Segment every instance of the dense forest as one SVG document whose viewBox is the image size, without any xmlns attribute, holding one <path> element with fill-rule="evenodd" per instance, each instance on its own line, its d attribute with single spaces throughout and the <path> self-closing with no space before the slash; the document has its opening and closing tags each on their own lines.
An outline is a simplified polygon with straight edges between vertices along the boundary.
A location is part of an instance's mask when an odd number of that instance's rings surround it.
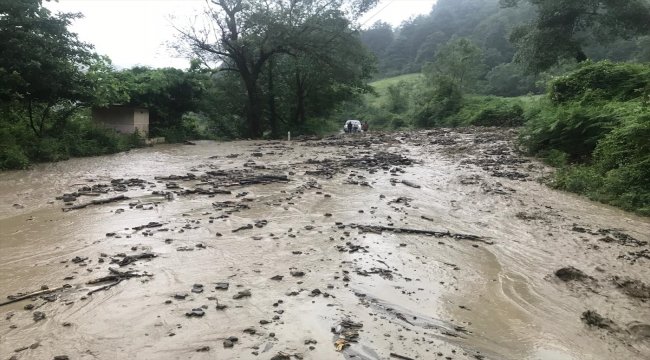
<svg viewBox="0 0 650 360">
<path fill-rule="evenodd" d="M 483 91 L 491 94 L 506 96 L 523 95 L 530 91 L 537 92 L 545 90 L 535 86 L 535 79 L 524 76 L 527 65 L 536 65 L 523 62 L 516 66 L 517 33 L 536 21 L 538 9 L 533 3 L 540 3 L 553 5 L 553 1 L 534 1 L 517 4 L 496 0 L 439 0 L 430 13 L 410 19 L 394 30 L 388 23 L 379 21 L 361 33 L 361 39 L 378 59 L 378 72 L 375 76 L 379 78 L 411 73 L 420 72 L 426 63 L 434 61 L 441 48 L 459 38 L 466 38 L 480 50 L 480 69 L 476 69 L 479 80 L 485 81 Z M 556 65 L 554 47 L 558 53 L 563 43 L 582 41 L 582 49 L 574 49 L 576 55 L 581 51 L 585 59 L 596 61 L 604 60 L 645 62 L 650 61 L 650 35 L 633 36 L 619 32 L 624 29 L 613 29 L 607 34 L 604 21 L 601 25 L 586 28 L 573 39 L 549 39 L 550 48 L 544 48 L 543 53 L 550 57 L 550 62 L 546 67 L 531 70 L 547 70 L 549 66 Z M 580 11 L 579 7 L 599 2 L 573 1 L 577 9 L 568 9 L 571 5 L 556 1 L 565 15 L 570 11 Z M 641 28 L 647 18 L 630 19 L 631 26 L 635 20 Z M 594 19 L 579 19 L 586 24 Z M 618 14 L 625 17 L 630 14 Z M 642 16 L 642 12 L 634 16 Z"/>
<path fill-rule="evenodd" d="M 207 4 L 205 20 L 177 26 L 176 51 L 188 57 L 189 70 L 137 67 L 119 70 L 67 28 L 80 14 L 51 13 L 40 0 L 0 1 L 0 168 L 26 168 L 30 163 L 117 152 L 144 145 L 140 135 L 125 136 L 93 125 L 89 109 L 114 104 L 148 107 L 151 115 L 151 136 L 163 136 L 172 143 L 189 139 L 277 138 L 289 131 L 302 135 L 335 132 L 345 119 L 356 118 L 369 121 L 373 129 L 385 130 L 447 126 L 496 126 L 521 127 L 523 149 L 560 168 L 552 185 L 631 210 L 650 215 L 650 116 L 648 110 L 650 81 L 650 1 L 575 0 L 439 0 L 428 14 L 413 18 L 394 28 L 380 21 L 362 30 L 357 20 L 377 4 L 376 0 L 299 1 L 213 0 Z"/>
</svg>

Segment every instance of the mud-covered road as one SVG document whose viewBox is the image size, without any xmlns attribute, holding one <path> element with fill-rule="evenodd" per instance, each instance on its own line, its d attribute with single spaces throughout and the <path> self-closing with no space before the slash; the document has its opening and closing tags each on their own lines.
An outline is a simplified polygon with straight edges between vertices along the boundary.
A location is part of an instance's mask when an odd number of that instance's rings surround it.
<svg viewBox="0 0 650 360">
<path fill-rule="evenodd" d="M 514 130 L 459 129 L 395 134 L 375 134 L 286 142 L 200 142 L 195 145 L 165 145 L 108 156 L 41 165 L 30 171 L 0 173 L 0 303 L 15 302 L 0 306 L 0 359 L 544 359 L 649 359 L 650 351 L 650 220 L 553 190 L 539 182 L 550 170 L 514 152 Z"/>
</svg>

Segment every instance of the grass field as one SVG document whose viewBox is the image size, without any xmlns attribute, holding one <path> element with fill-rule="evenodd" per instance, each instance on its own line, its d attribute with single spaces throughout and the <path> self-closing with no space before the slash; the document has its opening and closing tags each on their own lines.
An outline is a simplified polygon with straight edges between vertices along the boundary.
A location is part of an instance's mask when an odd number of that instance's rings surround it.
<svg viewBox="0 0 650 360">
<path fill-rule="evenodd" d="M 377 95 L 368 95 L 366 99 L 369 105 L 378 106 L 384 102 L 383 98 L 385 98 L 387 94 L 388 87 L 392 85 L 396 85 L 401 82 L 405 82 L 410 84 L 414 84 L 418 82 L 424 76 L 420 73 L 415 73 L 411 74 L 407 74 L 380 80 L 370 83 L 377 93 Z"/>
</svg>

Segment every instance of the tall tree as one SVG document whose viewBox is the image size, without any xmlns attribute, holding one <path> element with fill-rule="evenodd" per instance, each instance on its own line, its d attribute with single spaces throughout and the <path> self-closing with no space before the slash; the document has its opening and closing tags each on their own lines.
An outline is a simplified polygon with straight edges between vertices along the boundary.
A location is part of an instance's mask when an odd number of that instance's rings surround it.
<svg viewBox="0 0 650 360">
<path fill-rule="evenodd" d="M 20 103 L 28 119 L 30 127 L 38 137 L 43 137 L 46 133 L 48 121 L 53 118 L 60 124 L 64 124 L 66 119 L 83 103 L 92 101 L 92 95 L 88 90 L 89 84 L 84 72 L 95 62 L 100 60 L 91 53 L 91 46 L 78 40 L 77 36 L 69 31 L 68 27 L 74 19 L 79 18 L 80 14 L 68 14 L 64 13 L 54 14 L 42 6 L 42 0 L 0 1 L 0 101 Z"/>
<path fill-rule="evenodd" d="M 366 47 L 379 59 L 383 58 L 388 48 L 392 43 L 394 39 L 394 31 L 390 24 L 381 21 L 377 21 L 372 26 L 361 33 L 361 40 Z"/>
<path fill-rule="evenodd" d="M 484 67 L 482 63 L 482 52 L 480 48 L 467 38 L 457 38 L 449 41 L 446 45 L 442 46 L 436 54 L 434 62 L 425 65 L 423 71 L 431 81 L 437 81 L 436 79 L 442 76 L 447 77 L 453 81 L 462 91 L 465 91 L 477 82 L 484 73 Z"/>
<path fill-rule="evenodd" d="M 526 26 L 520 27 L 512 33 L 511 39 L 517 48 L 515 60 L 526 65 L 526 69 L 530 72 L 540 72 L 548 69 L 563 59 L 574 59 L 579 62 L 587 59 L 584 49 L 592 34 L 600 42 L 620 38 L 628 38 L 639 35 L 650 33 L 650 0 L 574 0 L 570 1 L 558 0 L 500 0 L 502 5 L 506 7 L 513 7 L 524 1 L 531 3 L 537 8 L 537 17 L 533 24 Z"/>
<path fill-rule="evenodd" d="M 289 0 L 266 1 L 262 0 L 212 0 L 206 11 L 208 18 L 204 27 L 195 26 L 189 29 L 179 29 L 181 37 L 193 53 L 206 63 L 216 64 L 220 70 L 238 72 L 247 93 L 247 120 L 249 127 L 249 136 L 260 137 L 263 130 L 262 120 L 264 103 L 259 83 L 266 64 L 273 57 L 279 54 L 299 55 L 327 45 L 310 43 L 311 39 L 325 40 L 313 35 L 321 30 L 314 18 L 338 16 L 354 19 L 374 5 L 377 0 L 307 0 L 303 1 Z M 332 33 L 329 37 L 334 38 L 340 35 Z"/>
</svg>

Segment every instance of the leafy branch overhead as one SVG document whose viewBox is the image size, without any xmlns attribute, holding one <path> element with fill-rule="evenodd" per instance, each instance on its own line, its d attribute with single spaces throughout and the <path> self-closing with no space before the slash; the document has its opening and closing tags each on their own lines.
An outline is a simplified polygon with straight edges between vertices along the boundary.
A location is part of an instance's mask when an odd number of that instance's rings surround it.
<svg viewBox="0 0 650 360">
<path fill-rule="evenodd" d="M 525 65 L 528 71 L 536 73 L 549 69 L 563 59 L 574 59 L 579 62 L 586 61 L 585 46 L 592 42 L 610 41 L 619 38 L 628 39 L 635 36 L 650 34 L 650 0 L 575 0 L 571 1 L 555 0 L 500 0 L 502 7 L 514 7 L 523 2 L 528 2 L 537 8 L 537 13 L 535 21 L 529 25 L 521 26 L 514 30 L 511 35 L 511 40 L 517 49 L 515 60 Z"/>
<path fill-rule="evenodd" d="M 269 79 L 273 77 L 275 70 L 266 68 L 272 59 L 286 66 L 292 66 L 299 86 L 295 93 L 298 98 L 297 118 L 304 119 L 304 108 L 300 108 L 305 96 L 304 77 L 306 67 L 312 69 L 353 70 L 347 78 L 355 80 L 370 77 L 370 58 L 359 42 L 353 21 L 376 4 L 374 0 L 353 1 L 329 0 L 296 1 L 292 0 L 270 1 L 248 0 L 212 0 L 205 11 L 205 17 L 191 27 L 178 29 L 182 43 L 187 51 L 197 57 L 204 65 L 220 71 L 237 72 L 247 94 L 246 117 L 250 136 L 259 137 L 263 130 L 263 92 L 260 86 L 262 74 L 267 70 Z M 271 127 L 276 127 L 275 116 L 271 114 Z M 267 89 L 273 97 L 274 89 Z M 348 56 L 337 56 L 344 53 Z"/>
</svg>

